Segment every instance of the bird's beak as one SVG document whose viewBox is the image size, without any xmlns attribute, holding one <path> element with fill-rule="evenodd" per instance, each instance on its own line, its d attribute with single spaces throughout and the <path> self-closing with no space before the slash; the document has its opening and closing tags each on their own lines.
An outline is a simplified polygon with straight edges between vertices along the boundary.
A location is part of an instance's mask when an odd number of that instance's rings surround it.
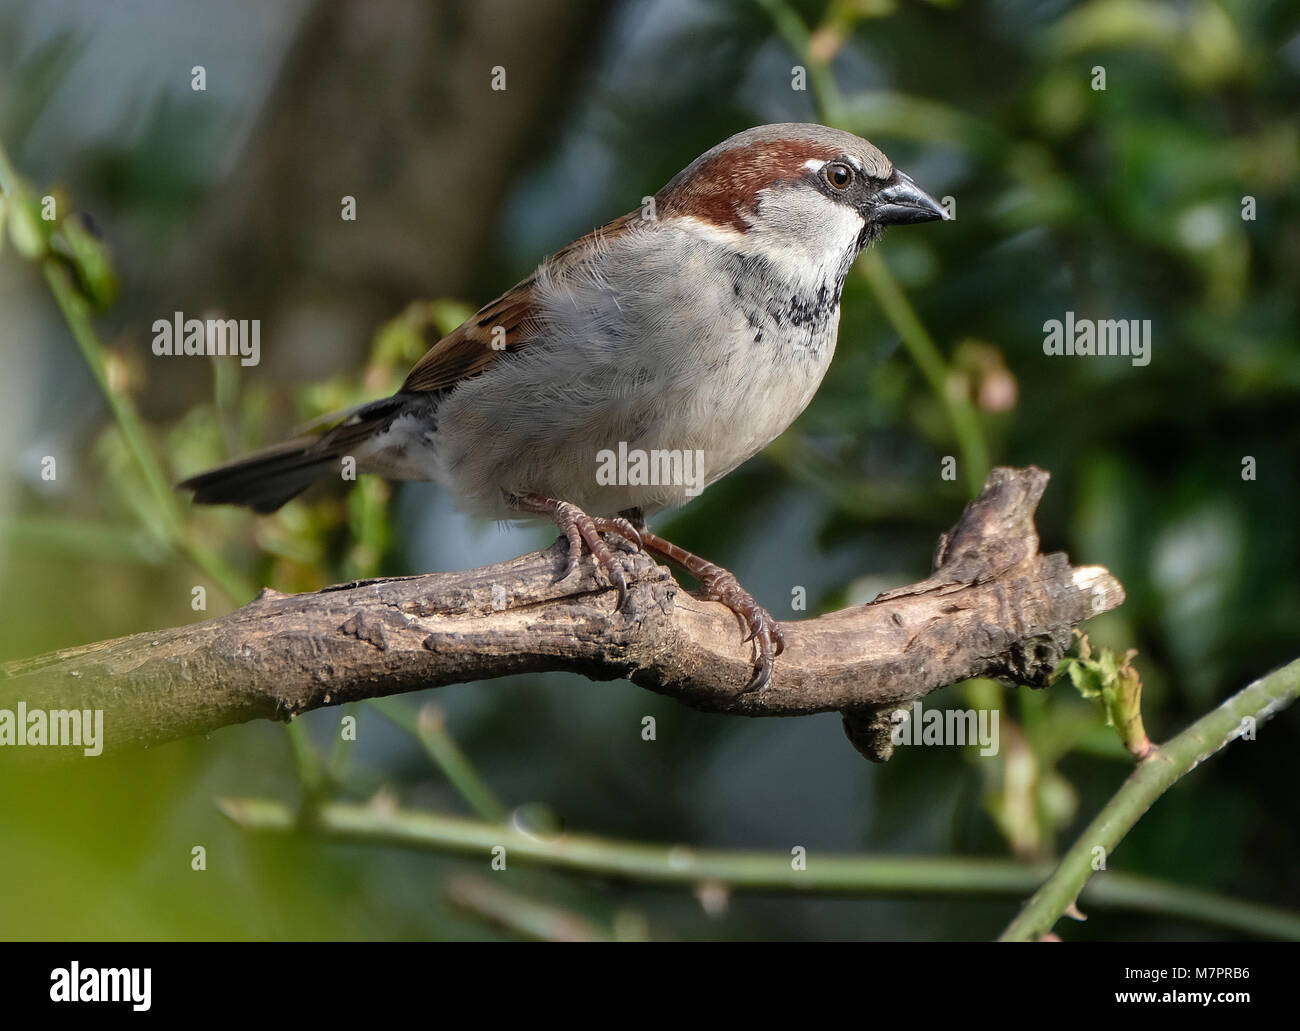
<svg viewBox="0 0 1300 1031">
<path fill-rule="evenodd" d="M 868 217 L 871 221 L 881 225 L 898 225 L 950 219 L 951 217 L 940 203 L 916 185 L 912 179 L 904 173 L 897 171 L 875 195 Z"/>
</svg>

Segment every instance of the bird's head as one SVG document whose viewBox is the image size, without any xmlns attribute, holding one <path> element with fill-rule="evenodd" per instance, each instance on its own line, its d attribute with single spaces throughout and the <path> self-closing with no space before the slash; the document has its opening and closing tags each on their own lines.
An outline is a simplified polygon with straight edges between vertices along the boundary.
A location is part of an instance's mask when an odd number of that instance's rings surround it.
<svg viewBox="0 0 1300 1031">
<path fill-rule="evenodd" d="M 744 249 L 795 260 L 809 259 L 821 265 L 852 260 L 859 250 L 879 237 L 887 226 L 948 219 L 947 211 L 871 143 L 850 133 L 814 124 L 790 123 L 761 126 L 741 132 L 704 153 L 676 176 L 656 196 L 659 217 L 688 219 L 706 231 L 736 240 Z"/>
</svg>

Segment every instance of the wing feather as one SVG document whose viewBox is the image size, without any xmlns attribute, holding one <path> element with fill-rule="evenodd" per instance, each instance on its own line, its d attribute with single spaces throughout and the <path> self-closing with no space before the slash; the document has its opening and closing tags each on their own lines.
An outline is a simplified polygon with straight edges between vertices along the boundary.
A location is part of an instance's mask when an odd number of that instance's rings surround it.
<svg viewBox="0 0 1300 1031">
<path fill-rule="evenodd" d="M 634 220 L 639 220 L 639 212 L 623 216 L 575 241 L 546 260 L 537 272 L 485 306 L 449 334 L 433 345 L 412 369 L 401 389 L 401 393 L 411 393 L 444 391 L 487 370 L 504 355 L 519 351 L 535 338 L 539 328 L 537 289 L 539 276 L 563 271 L 566 266 L 580 260 L 608 238 L 621 232 Z"/>
</svg>

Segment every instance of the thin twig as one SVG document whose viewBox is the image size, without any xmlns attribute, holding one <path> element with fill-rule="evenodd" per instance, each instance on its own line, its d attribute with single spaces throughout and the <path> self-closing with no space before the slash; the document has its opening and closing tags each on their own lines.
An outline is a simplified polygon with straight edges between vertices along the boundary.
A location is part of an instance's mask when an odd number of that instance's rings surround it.
<svg viewBox="0 0 1300 1031">
<path fill-rule="evenodd" d="M 610 840 L 596 836 L 567 833 L 545 840 L 508 826 L 430 813 L 396 810 L 381 805 L 327 804 L 311 812 L 305 828 L 292 807 L 271 799 L 228 799 L 219 803 L 225 815 L 247 830 L 284 833 L 303 828 L 338 841 L 388 845 L 481 858 L 486 864 L 496 855 L 509 864 L 520 863 L 651 884 L 689 886 L 715 882 L 732 890 L 856 896 L 1020 897 L 1040 882 L 1050 867 L 1002 860 L 895 855 L 834 854 L 808 849 L 797 859 L 792 853 L 718 850 Z M 1083 897 L 1087 904 L 1138 909 L 1191 919 L 1259 936 L 1300 940 L 1300 915 L 1120 873 L 1113 873 L 1089 886 Z"/>
<path fill-rule="evenodd" d="M 1049 879 L 1041 885 L 1000 937 L 1005 941 L 1037 940 L 1048 933 L 1095 873 L 1098 856 L 1108 863 L 1121 839 L 1161 795 L 1186 774 L 1235 739 L 1245 736 L 1253 738 L 1260 725 L 1300 697 L 1300 659 L 1252 683 L 1162 746 L 1153 749 L 1071 847 Z M 1107 871 L 1096 875 L 1103 883 L 1117 876 Z"/>
<path fill-rule="evenodd" d="M 388 720 L 416 738 L 430 758 L 470 807 L 480 818 L 493 822 L 504 822 L 510 810 L 501 802 L 446 729 L 444 714 L 434 705 L 426 705 L 414 713 L 408 705 L 393 698 L 370 699 L 370 705 Z"/>
</svg>

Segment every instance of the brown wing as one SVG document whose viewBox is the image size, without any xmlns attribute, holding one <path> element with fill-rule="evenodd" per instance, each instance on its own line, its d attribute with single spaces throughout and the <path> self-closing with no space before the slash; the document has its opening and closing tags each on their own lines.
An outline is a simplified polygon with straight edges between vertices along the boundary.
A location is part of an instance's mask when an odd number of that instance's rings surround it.
<svg viewBox="0 0 1300 1031">
<path fill-rule="evenodd" d="M 519 349 L 532 330 L 534 275 L 484 307 L 456 329 L 433 345 L 411 370 L 401 389 L 405 393 L 443 390 L 484 371 L 502 354 Z"/>
<path fill-rule="evenodd" d="M 535 291 L 537 277 L 535 273 L 478 311 L 473 316 L 431 347 L 412 369 L 400 390 L 405 393 L 445 390 L 464 380 L 482 373 L 503 355 L 518 351 L 534 338 L 537 329 Z M 640 214 L 634 212 L 621 217 L 572 243 L 545 261 L 543 267 L 550 269 L 569 264 L 601 240 L 621 231 Z"/>
</svg>

